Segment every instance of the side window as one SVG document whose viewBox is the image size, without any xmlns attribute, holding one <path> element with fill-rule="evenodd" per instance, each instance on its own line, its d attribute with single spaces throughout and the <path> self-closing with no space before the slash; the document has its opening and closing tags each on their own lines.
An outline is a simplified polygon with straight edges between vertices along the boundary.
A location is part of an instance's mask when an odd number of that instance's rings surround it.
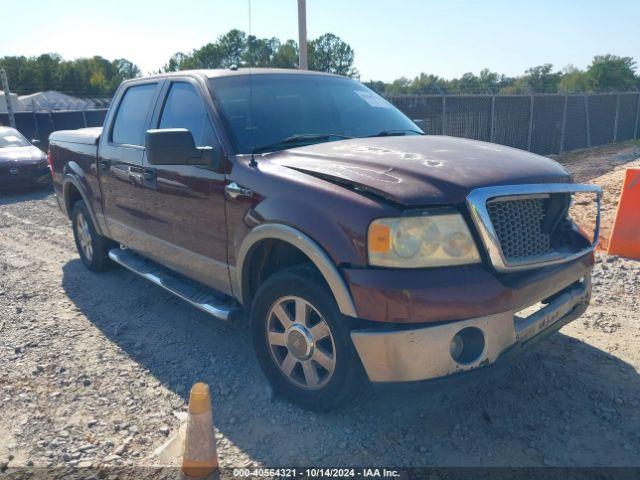
<svg viewBox="0 0 640 480">
<path fill-rule="evenodd" d="M 192 132 L 196 146 L 213 146 L 215 142 L 215 137 L 212 126 L 201 98 L 197 91 L 191 84 L 182 82 L 177 82 L 172 84 L 162 112 L 159 129 L 176 128 L 186 128 Z"/>
<path fill-rule="evenodd" d="M 157 84 L 154 83 L 131 87 L 127 89 L 117 111 L 112 132 L 112 141 L 117 144 L 144 145 L 147 115 Z"/>
</svg>

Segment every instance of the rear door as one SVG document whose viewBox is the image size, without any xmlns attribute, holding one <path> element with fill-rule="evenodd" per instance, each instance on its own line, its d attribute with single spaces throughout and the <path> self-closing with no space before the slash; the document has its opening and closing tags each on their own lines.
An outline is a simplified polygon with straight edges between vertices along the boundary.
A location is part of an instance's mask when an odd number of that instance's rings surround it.
<svg viewBox="0 0 640 480">
<path fill-rule="evenodd" d="M 142 83 L 135 83 L 123 89 L 115 98 L 115 108 L 104 122 L 107 127 L 100 140 L 98 165 L 103 201 L 103 211 L 110 238 L 133 248 L 140 249 L 145 240 L 144 233 L 150 220 L 150 212 L 141 206 L 140 198 L 142 191 L 140 176 L 145 156 L 144 140 L 163 81 L 151 81 Z"/>
<path fill-rule="evenodd" d="M 162 263 L 186 275 L 225 293 L 231 293 L 227 261 L 227 241 L 225 211 L 225 174 L 207 167 L 188 165 L 151 165 L 145 160 L 143 166 L 147 180 L 143 208 L 150 213 L 146 229 L 153 236 L 155 254 Z M 191 132 L 197 147 L 214 147 L 220 150 L 220 144 L 212 120 L 212 111 L 204 85 L 189 77 L 172 77 L 164 86 L 158 106 L 152 120 L 152 129 L 186 128 Z M 154 183 L 149 181 L 153 175 Z"/>
</svg>

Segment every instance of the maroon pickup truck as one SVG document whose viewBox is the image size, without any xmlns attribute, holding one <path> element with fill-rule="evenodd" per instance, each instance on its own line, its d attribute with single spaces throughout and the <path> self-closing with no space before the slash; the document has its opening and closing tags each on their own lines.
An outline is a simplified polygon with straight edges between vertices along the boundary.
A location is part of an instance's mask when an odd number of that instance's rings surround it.
<svg viewBox="0 0 640 480">
<path fill-rule="evenodd" d="M 364 379 L 379 384 L 428 381 L 490 370 L 582 314 L 589 303 L 593 251 L 598 232 L 588 235 L 572 221 L 569 211 L 576 192 L 591 196 L 599 219 L 600 188 L 572 183 L 569 172 L 553 160 L 511 148 L 467 139 L 427 135 L 399 110 L 354 79 L 300 70 L 232 69 L 181 72 L 125 81 L 117 92 L 102 128 L 55 132 L 50 138 L 49 158 L 59 205 L 71 220 L 80 258 L 89 270 L 99 271 L 116 262 L 217 318 L 244 318 L 233 313 L 247 308 L 258 362 L 276 391 L 307 408 L 327 409 L 350 397 Z"/>
</svg>

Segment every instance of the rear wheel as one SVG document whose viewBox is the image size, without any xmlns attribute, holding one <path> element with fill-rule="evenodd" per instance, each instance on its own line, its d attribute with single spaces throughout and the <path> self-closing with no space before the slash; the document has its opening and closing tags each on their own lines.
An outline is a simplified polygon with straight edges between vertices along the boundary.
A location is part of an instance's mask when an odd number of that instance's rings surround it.
<svg viewBox="0 0 640 480">
<path fill-rule="evenodd" d="M 254 347 L 261 367 L 276 391 L 297 404 L 313 410 L 329 410 L 355 394 L 362 378 L 362 369 L 351 341 L 345 318 L 341 314 L 332 295 L 315 269 L 309 266 L 295 266 L 281 271 L 269 277 L 256 294 L 252 310 L 252 330 Z"/>
<path fill-rule="evenodd" d="M 102 271 L 110 267 L 111 263 L 108 257 L 108 251 L 116 245 L 113 242 L 106 238 L 98 234 L 93 223 L 87 207 L 84 201 L 80 200 L 73 205 L 71 219 L 72 217 L 72 225 L 76 246 L 82 262 L 89 270 L 97 272 Z"/>
</svg>

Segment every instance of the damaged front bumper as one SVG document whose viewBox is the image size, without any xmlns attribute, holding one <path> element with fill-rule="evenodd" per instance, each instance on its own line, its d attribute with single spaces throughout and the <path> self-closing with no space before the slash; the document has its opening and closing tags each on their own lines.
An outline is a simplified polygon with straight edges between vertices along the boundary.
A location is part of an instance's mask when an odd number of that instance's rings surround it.
<svg viewBox="0 0 640 480">
<path fill-rule="evenodd" d="M 578 317 L 586 310 L 590 299 L 591 289 L 590 274 L 544 300 L 546 305 L 526 317 L 511 311 L 426 327 L 389 330 L 368 329 L 351 331 L 351 336 L 369 379 L 374 383 L 411 382 L 437 379 L 475 370 L 503 361 L 524 350 Z"/>
</svg>

